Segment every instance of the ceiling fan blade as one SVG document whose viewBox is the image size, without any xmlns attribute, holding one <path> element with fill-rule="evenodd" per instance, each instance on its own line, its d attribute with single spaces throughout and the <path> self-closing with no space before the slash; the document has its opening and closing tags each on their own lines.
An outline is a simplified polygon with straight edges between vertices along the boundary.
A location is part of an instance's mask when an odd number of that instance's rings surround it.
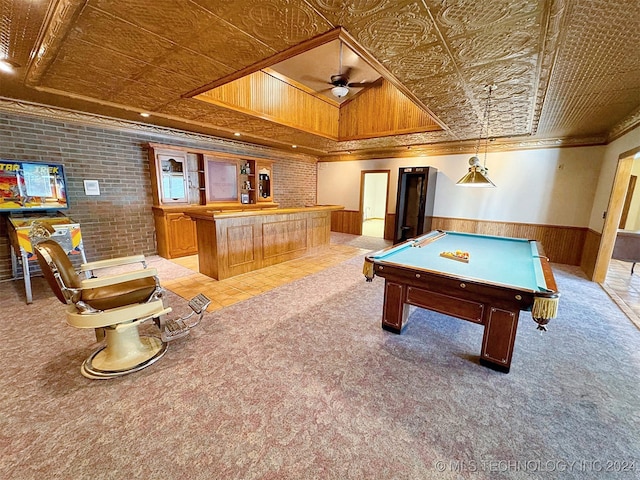
<svg viewBox="0 0 640 480">
<path fill-rule="evenodd" d="M 380 78 L 372 82 L 360 82 L 348 83 L 347 87 L 358 88 L 363 88 L 367 87 L 380 86 L 382 82 L 381 80 L 383 79 Z"/>
<path fill-rule="evenodd" d="M 304 75 L 300 78 L 303 80 L 307 81 L 311 81 L 321 83 L 325 83 L 330 84 L 330 82 L 327 82 L 327 80 L 323 78 L 314 77 L 309 75 Z"/>
<path fill-rule="evenodd" d="M 353 71 L 354 70 L 353 67 L 349 66 L 348 66 L 342 74 L 342 75 L 348 82 L 348 79 Z"/>
</svg>

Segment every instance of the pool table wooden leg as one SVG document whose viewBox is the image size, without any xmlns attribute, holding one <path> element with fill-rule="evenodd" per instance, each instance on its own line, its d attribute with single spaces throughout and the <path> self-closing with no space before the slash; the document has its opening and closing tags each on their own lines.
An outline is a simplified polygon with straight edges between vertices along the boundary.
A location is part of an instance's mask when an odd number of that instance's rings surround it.
<svg viewBox="0 0 640 480">
<path fill-rule="evenodd" d="M 406 291 L 406 286 L 402 284 L 391 282 L 385 279 L 385 287 L 382 324 L 382 329 L 395 333 L 400 334 L 405 325 L 405 322 L 408 317 L 409 305 L 405 303 Z"/>
<path fill-rule="evenodd" d="M 519 310 L 506 310 L 494 307 L 490 307 L 485 310 L 484 329 L 484 333 L 480 358 L 480 363 L 491 368 L 508 373 L 510 368 L 519 316 Z"/>
</svg>

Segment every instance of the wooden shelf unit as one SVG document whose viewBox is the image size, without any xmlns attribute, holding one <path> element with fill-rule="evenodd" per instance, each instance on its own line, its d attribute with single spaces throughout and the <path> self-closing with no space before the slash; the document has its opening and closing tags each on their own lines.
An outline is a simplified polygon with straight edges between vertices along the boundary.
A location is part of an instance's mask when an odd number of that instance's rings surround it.
<svg viewBox="0 0 640 480">
<path fill-rule="evenodd" d="M 158 254 L 169 259 L 198 253 L 196 223 L 186 212 L 216 212 L 273 209 L 278 207 L 273 198 L 273 161 L 230 154 L 173 146 L 149 143 L 149 156 L 153 203 L 153 208 Z"/>
</svg>

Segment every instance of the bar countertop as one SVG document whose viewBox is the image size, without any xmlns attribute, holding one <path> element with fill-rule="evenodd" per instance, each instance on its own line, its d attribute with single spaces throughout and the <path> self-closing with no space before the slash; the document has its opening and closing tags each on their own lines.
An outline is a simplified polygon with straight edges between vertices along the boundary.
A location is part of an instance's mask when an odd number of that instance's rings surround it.
<svg viewBox="0 0 640 480">
<path fill-rule="evenodd" d="M 231 210 L 221 211 L 217 211 L 213 208 L 205 211 L 192 211 L 185 209 L 184 213 L 194 219 L 211 220 L 246 217 L 259 216 L 265 216 L 289 214 L 318 212 L 327 211 L 335 211 L 344 209 L 344 207 L 339 205 L 316 205 L 296 208 L 274 208 L 258 210 L 239 210 L 235 211 Z"/>
</svg>

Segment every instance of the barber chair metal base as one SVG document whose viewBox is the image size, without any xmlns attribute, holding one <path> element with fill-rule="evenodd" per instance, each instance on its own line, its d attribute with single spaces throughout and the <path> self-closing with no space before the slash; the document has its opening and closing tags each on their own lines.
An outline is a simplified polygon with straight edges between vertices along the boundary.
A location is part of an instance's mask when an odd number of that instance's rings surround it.
<svg viewBox="0 0 640 480">
<path fill-rule="evenodd" d="M 105 344 L 89 356 L 81 366 L 81 372 L 85 377 L 93 379 L 105 379 L 120 376 L 138 371 L 152 364 L 163 356 L 167 348 L 167 344 L 155 336 L 140 336 L 138 326 L 149 319 L 159 318 L 173 310 L 169 307 L 165 308 L 161 299 L 148 303 L 116 308 L 109 311 L 96 314 L 83 314 L 78 312 L 75 306 L 70 306 L 67 311 L 67 321 L 70 325 L 80 328 L 92 328 L 97 329 L 104 333 Z M 121 311 L 125 311 L 137 320 L 114 324 L 114 319 L 122 315 Z"/>
<path fill-rule="evenodd" d="M 109 327 L 105 329 L 106 337 L 106 343 L 88 357 L 81 366 L 82 375 L 91 379 L 106 379 L 121 376 L 138 371 L 152 364 L 161 358 L 166 352 L 168 344 L 153 336 L 140 336 L 136 324 L 128 329 L 129 325 L 119 325 L 115 327 Z"/>
</svg>

